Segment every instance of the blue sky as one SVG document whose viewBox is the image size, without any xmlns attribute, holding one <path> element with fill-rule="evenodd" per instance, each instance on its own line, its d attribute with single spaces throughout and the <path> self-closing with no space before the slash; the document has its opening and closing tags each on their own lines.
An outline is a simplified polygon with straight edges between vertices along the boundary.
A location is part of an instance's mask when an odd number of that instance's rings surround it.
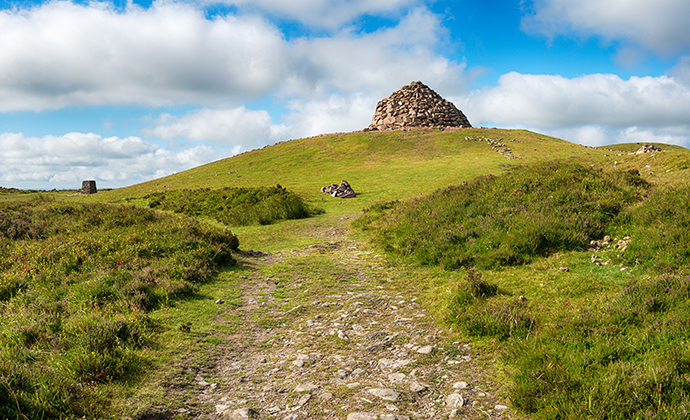
<svg viewBox="0 0 690 420">
<path fill-rule="evenodd" d="M 126 186 L 173 173 L 276 142 L 324 133 L 360 130 L 370 123 L 377 101 L 412 81 L 421 80 L 464 111 L 474 126 L 525 128 L 589 146 L 626 142 L 660 142 L 690 146 L 690 31 L 685 21 L 690 12 L 688 0 L 505 0 L 484 1 L 402 0 L 186 0 L 93 2 L 0 0 L 0 186 L 42 189 L 79 188 L 83 179 L 96 179 L 100 188 Z"/>
</svg>

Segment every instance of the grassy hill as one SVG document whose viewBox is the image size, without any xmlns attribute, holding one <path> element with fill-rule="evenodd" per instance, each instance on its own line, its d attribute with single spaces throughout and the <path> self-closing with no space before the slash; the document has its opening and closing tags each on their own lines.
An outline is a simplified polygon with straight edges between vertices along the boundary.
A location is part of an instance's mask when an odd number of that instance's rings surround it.
<svg viewBox="0 0 690 420">
<path fill-rule="evenodd" d="M 525 164 L 542 160 L 590 156 L 599 161 L 606 153 L 522 130 L 477 129 L 447 130 L 428 130 L 331 134 L 279 143 L 163 178 L 93 196 L 93 200 L 108 201 L 139 196 L 168 189 L 235 186 L 240 187 L 269 186 L 277 183 L 311 200 L 322 201 L 321 187 L 345 179 L 353 185 L 359 197 L 356 201 L 344 201 L 336 207 L 331 200 L 324 200 L 336 210 L 351 211 L 378 201 L 408 198 L 485 174 L 499 171 L 506 165 Z M 466 137 L 501 139 L 518 159 L 506 159 L 485 140 L 465 140 Z"/>
<path fill-rule="evenodd" d="M 476 375 L 512 406 L 508 418 L 681 418 L 690 390 L 690 353 L 682 347 L 690 338 L 685 331 L 690 290 L 681 274 L 690 257 L 685 247 L 669 245 L 690 243 L 685 231 L 690 223 L 687 177 L 690 166 L 690 150 L 661 144 L 662 152 L 635 155 L 640 143 L 589 148 L 525 130 L 469 129 L 339 133 L 283 142 L 152 181 L 85 197 L 0 191 L 0 202 L 44 204 L 45 210 L 31 210 L 18 204 L 3 213 L 9 221 L 2 243 L 5 261 L 0 286 L 0 314 L 10 320 L 3 333 L 12 343 L 0 348 L 7 359 L 41 361 L 48 364 L 0 365 L 0 405 L 19 418 L 29 411 L 58 419 L 60 410 L 74 409 L 71 415 L 168 419 L 183 404 L 176 418 L 201 418 L 200 394 L 188 386 L 241 348 L 244 353 L 265 352 L 266 341 L 253 344 L 255 331 L 281 331 L 306 320 L 286 316 L 296 308 L 313 317 L 328 317 L 309 305 L 350 287 L 357 291 L 371 278 L 371 287 L 402 296 L 415 296 L 434 319 L 429 331 L 449 329 L 438 345 L 447 357 L 458 356 L 458 342 L 471 342 L 479 366 L 462 374 Z M 172 205 L 168 209 L 201 216 L 179 218 L 143 210 L 167 195 L 170 200 L 186 195 L 201 203 L 205 189 L 272 187 L 278 184 L 319 210 L 307 218 L 226 227 L 211 213 Z M 320 187 L 346 179 L 359 195 L 354 199 L 336 199 L 320 192 Z M 267 265 L 247 253 L 227 254 L 237 236 L 240 249 L 274 253 L 276 260 Z M 81 320 L 66 315 L 65 296 L 73 296 L 75 311 L 86 314 L 95 301 L 100 311 Z M 242 313 L 207 306 L 219 293 Z M 99 227 L 94 235 L 67 216 L 85 211 L 80 223 Z M 432 391 L 423 400 L 443 411 L 443 399 Z M 101 204 L 134 204 L 111 216 Z M 59 390 L 45 385 L 52 370 L 60 373 Z M 343 342 L 325 342 L 327 351 L 349 351 Z M 258 296 L 274 303 L 271 311 L 251 303 Z M 468 418 L 486 418 L 480 406 L 464 412 Z M 42 248 L 50 250 L 55 266 L 38 257 Z M 334 397 L 344 402 L 357 398 L 345 389 Z M 336 262 L 367 267 L 345 272 Z M 442 385 L 441 374 L 430 373 L 425 380 Z M 346 418 L 347 409 L 331 413 L 323 418 Z M 255 294 L 266 278 L 274 289 Z M 410 395 L 400 406 L 412 410 L 415 399 Z M 193 273 L 175 268 L 195 261 Z M 48 355 L 67 348 L 65 360 Z M 301 295 L 298 288 L 304 284 L 313 292 Z M 59 360 L 71 367 L 64 371 L 55 367 Z M 108 342 L 109 332 L 123 337 Z M 363 249 L 343 260 L 343 253 Z M 118 216 L 132 221 L 118 225 Z"/>
</svg>

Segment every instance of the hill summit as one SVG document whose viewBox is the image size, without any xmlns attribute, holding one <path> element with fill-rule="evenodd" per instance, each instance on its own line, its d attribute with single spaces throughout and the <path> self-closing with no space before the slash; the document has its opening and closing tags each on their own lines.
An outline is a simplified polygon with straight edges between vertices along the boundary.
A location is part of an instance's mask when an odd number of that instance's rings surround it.
<svg viewBox="0 0 690 420">
<path fill-rule="evenodd" d="M 462 127 L 467 128 L 472 127 L 465 115 L 450 102 L 446 100 L 426 85 L 420 81 L 416 81 L 399 89 L 388 97 L 379 101 L 371 123 L 367 130 L 393 130 L 408 127 Z"/>
</svg>

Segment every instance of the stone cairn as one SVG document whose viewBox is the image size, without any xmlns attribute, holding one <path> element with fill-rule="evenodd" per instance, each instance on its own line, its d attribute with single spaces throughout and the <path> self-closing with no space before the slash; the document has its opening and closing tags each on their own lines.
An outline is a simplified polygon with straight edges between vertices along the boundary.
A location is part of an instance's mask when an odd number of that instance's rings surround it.
<svg viewBox="0 0 690 420">
<path fill-rule="evenodd" d="M 661 151 L 662 149 L 652 145 L 645 144 L 637 150 L 635 154 L 641 154 L 655 152 Z"/>
<path fill-rule="evenodd" d="M 97 193 L 96 182 L 95 180 L 86 180 L 82 182 L 82 186 L 81 190 L 82 194 L 88 195 Z"/>
<path fill-rule="evenodd" d="M 328 186 L 322 187 L 321 191 L 329 194 L 334 197 L 343 198 L 353 198 L 357 196 L 355 192 L 347 181 L 343 180 L 340 185 L 332 184 Z"/>
<path fill-rule="evenodd" d="M 456 127 L 468 128 L 472 127 L 465 115 L 450 102 L 444 99 L 430 88 L 421 82 L 417 81 L 403 87 L 378 103 L 371 125 L 364 131 L 389 130 L 402 129 L 412 127 L 435 127 L 439 128 Z"/>
</svg>

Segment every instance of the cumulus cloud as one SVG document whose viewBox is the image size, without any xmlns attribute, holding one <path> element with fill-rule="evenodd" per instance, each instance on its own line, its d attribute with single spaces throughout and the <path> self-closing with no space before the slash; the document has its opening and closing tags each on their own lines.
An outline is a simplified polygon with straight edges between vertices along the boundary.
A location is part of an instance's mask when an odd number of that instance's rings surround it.
<svg viewBox="0 0 690 420">
<path fill-rule="evenodd" d="M 267 93 L 284 79 L 287 70 L 285 44 L 281 34 L 274 26 L 256 16 L 229 17 L 207 20 L 202 11 L 190 5 L 168 2 L 155 2 L 148 10 L 130 6 L 122 14 L 107 3 L 76 4 L 68 1 L 54 1 L 28 9 L 0 11 L 0 93 L 0 111 L 17 110 L 36 110 L 74 105 L 130 104 L 135 103 L 155 106 L 182 103 L 229 103 Z"/>
<path fill-rule="evenodd" d="M 345 132 L 359 130 L 368 126 L 374 113 L 377 100 L 373 95 L 358 94 L 347 95 L 330 95 L 322 100 L 308 101 L 293 101 L 287 105 L 291 111 L 284 119 L 290 123 L 291 131 L 295 137 L 301 137 L 312 136 L 324 133 Z"/>
<path fill-rule="evenodd" d="M 301 22 L 306 25 L 319 28 L 336 29 L 350 23 L 355 19 L 363 15 L 375 15 L 396 14 L 408 7 L 419 4 L 420 0 L 294 0 L 289 2 L 282 0 L 225 0 L 224 3 L 237 6 L 245 10 L 254 11 L 259 10 L 280 17 L 284 17 Z"/>
<path fill-rule="evenodd" d="M 283 122 L 276 124 L 266 110 L 251 111 L 243 107 L 228 109 L 204 109 L 196 110 L 181 116 L 162 114 L 154 121 L 154 126 L 143 129 L 141 135 L 168 140 L 178 139 L 211 142 L 231 146 L 233 154 L 290 139 L 306 137 L 324 133 L 352 131 L 368 126 L 376 105 L 376 98 L 370 95 L 354 94 L 347 95 L 332 94 L 322 99 L 314 100 L 295 99 L 289 102 L 286 107 L 288 111 L 283 117 Z"/>
<path fill-rule="evenodd" d="M 690 52 L 690 33 L 687 29 L 687 18 L 690 14 L 690 3 L 686 0 L 615 0 L 611 1 L 589 0 L 535 0 L 532 13 L 525 16 L 522 23 L 523 29 L 530 33 L 539 33 L 552 38 L 559 35 L 600 36 L 607 40 L 622 40 L 627 48 L 638 48 L 658 54 L 667 55 Z M 624 54 L 634 53 L 625 50 Z"/>
<path fill-rule="evenodd" d="M 205 107 L 235 107 L 246 101 L 269 95 L 285 98 L 326 96 L 336 91 L 351 92 L 376 89 L 380 93 L 417 79 L 448 90 L 456 91 L 465 85 L 464 64 L 452 61 L 435 52 L 448 35 L 439 17 L 425 8 L 412 9 L 400 17 L 396 25 L 370 33 L 362 33 L 349 26 L 327 36 L 302 37 L 287 41 L 275 25 L 256 15 L 240 14 L 207 19 L 203 10 L 191 4 L 160 0 L 147 9 L 131 5 L 121 12 L 108 3 L 93 2 L 83 5 L 65 1 L 54 1 L 28 9 L 0 10 L 0 107 L 0 111 L 56 109 L 71 106 L 125 105 L 134 104 L 153 106 L 195 104 Z M 359 13 L 397 7 L 408 0 L 390 0 L 370 3 L 352 0 Z M 304 0 L 307 6 L 313 1 L 333 13 L 334 4 L 326 1 Z M 289 10 L 299 10 L 300 3 L 290 3 Z"/>
<path fill-rule="evenodd" d="M 293 52 L 298 61 L 295 67 L 294 78 L 287 81 L 286 86 L 305 95 L 310 92 L 323 93 L 334 88 L 342 92 L 366 92 L 383 97 L 402 86 L 416 80 L 422 80 L 440 93 L 461 91 L 466 87 L 465 63 L 452 61 L 434 51 L 447 35 L 447 31 L 441 24 L 438 16 L 423 8 L 412 11 L 403 17 L 396 26 L 365 34 L 344 30 L 332 36 L 317 38 L 304 38 L 294 41 Z"/>
<path fill-rule="evenodd" d="M 143 135 L 167 140 L 179 138 L 200 141 L 206 141 L 239 147 L 237 150 L 246 150 L 285 139 L 289 134 L 289 128 L 282 124 L 273 124 L 271 117 L 266 110 L 251 111 L 242 106 L 230 109 L 202 109 L 193 111 L 180 117 L 162 113 L 155 122 L 155 127 L 143 129 Z"/>
<path fill-rule="evenodd" d="M 666 129 L 661 128 L 652 130 L 635 126 L 623 128 L 616 128 L 604 126 L 587 125 L 585 126 L 561 129 L 547 130 L 543 133 L 559 138 L 567 140 L 574 143 L 592 146 L 599 146 L 622 143 L 659 143 L 672 144 L 686 147 L 690 147 L 690 126 L 686 127 L 678 127 Z"/>
<path fill-rule="evenodd" d="M 458 98 L 457 102 L 472 121 L 507 125 L 520 124 L 547 129 L 587 125 L 605 125 L 618 128 L 640 126 L 657 127 L 690 125 L 690 118 L 686 110 L 690 108 L 690 87 L 669 76 L 651 77 L 632 77 L 626 80 L 611 74 L 596 74 L 573 78 L 551 75 L 531 75 L 512 72 L 499 77 L 498 86 L 486 88 L 463 97 Z"/>
<path fill-rule="evenodd" d="M 204 164 L 219 158 L 214 149 L 208 146 L 197 146 L 175 153 L 150 144 L 137 137 L 120 138 L 116 137 L 104 137 L 91 133 L 69 133 L 62 136 L 27 137 L 20 133 L 1 133 L 0 138 L 0 185 L 7 187 L 34 188 L 39 184 L 43 188 L 80 188 L 82 179 L 96 179 L 100 187 L 108 187 L 132 184 L 145 181 Z"/>
</svg>

